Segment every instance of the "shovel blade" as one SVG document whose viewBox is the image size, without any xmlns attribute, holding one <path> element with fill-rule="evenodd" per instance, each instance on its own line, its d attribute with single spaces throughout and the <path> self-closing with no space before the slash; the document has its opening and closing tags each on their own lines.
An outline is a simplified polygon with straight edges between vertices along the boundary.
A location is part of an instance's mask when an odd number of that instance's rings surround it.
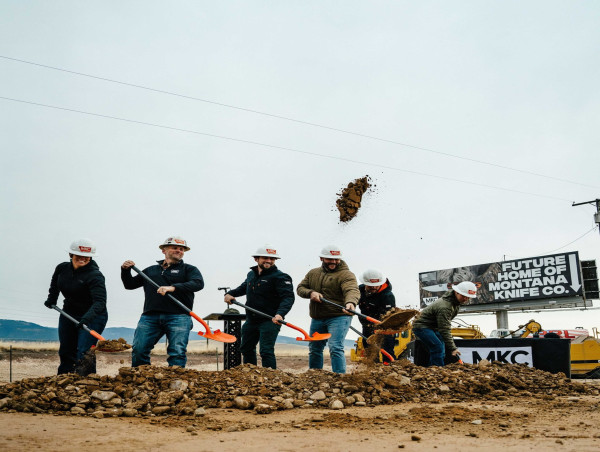
<svg viewBox="0 0 600 452">
<path fill-rule="evenodd" d="M 302 337 L 297 337 L 296 340 L 299 341 L 320 341 L 329 339 L 332 335 L 329 333 L 322 333 L 315 332 L 312 336 Z"/>
<path fill-rule="evenodd" d="M 219 330 L 216 330 L 211 332 L 198 332 L 198 335 L 213 340 L 226 343 L 232 343 L 237 341 L 236 337 L 230 334 L 224 333 Z"/>
</svg>

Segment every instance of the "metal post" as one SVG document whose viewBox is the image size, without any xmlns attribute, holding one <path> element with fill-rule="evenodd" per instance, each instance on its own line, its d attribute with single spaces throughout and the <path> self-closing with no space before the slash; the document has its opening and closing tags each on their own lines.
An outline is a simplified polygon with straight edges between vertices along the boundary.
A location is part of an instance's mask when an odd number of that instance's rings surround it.
<svg viewBox="0 0 600 452">
<path fill-rule="evenodd" d="M 219 355 L 218 350 L 219 349 L 215 348 L 216 358 L 216 365 L 217 369 L 215 370 L 219 371 Z"/>
<path fill-rule="evenodd" d="M 10 345 L 9 348 L 9 382 L 13 383 L 12 382 L 12 345 Z"/>
<path fill-rule="evenodd" d="M 497 328 L 500 329 L 508 329 L 508 311 L 506 310 L 498 310 L 496 312 Z"/>
</svg>

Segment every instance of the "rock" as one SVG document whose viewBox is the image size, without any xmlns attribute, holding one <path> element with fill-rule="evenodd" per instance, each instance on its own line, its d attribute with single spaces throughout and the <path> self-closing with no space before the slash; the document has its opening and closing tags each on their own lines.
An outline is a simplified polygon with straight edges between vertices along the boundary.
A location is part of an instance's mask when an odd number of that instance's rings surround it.
<svg viewBox="0 0 600 452">
<path fill-rule="evenodd" d="M 417 435 L 413 434 L 412 436 L 411 434 L 411 440 L 414 441 L 420 441 L 421 439 L 421 437 Z"/>
<path fill-rule="evenodd" d="M 318 401 L 324 400 L 327 398 L 324 392 L 320 390 L 312 394 L 310 397 L 311 400 Z"/>
<path fill-rule="evenodd" d="M 86 414 L 85 408 L 84 410 L 83 408 L 76 406 L 75 406 L 70 409 L 70 412 L 75 415 Z"/>
<path fill-rule="evenodd" d="M 365 402 L 365 399 L 362 394 L 358 393 L 356 393 L 352 396 L 358 404 L 358 402 Z"/>
<path fill-rule="evenodd" d="M 172 407 L 168 406 L 156 406 L 151 409 L 152 414 L 158 415 L 166 413 L 170 411 Z"/>
<path fill-rule="evenodd" d="M 192 432 L 196 430 L 196 428 L 190 425 L 190 427 L 189 425 L 186 429 L 186 432 Z"/>
<path fill-rule="evenodd" d="M 92 392 L 91 397 L 102 401 L 108 401 L 113 398 L 117 396 L 117 394 L 111 391 L 104 391 L 96 390 Z"/>
<path fill-rule="evenodd" d="M 138 413 L 138 411 L 136 409 L 126 408 L 124 409 L 123 410 L 123 416 L 128 417 L 135 417 Z"/>
<path fill-rule="evenodd" d="M 491 362 L 486 359 L 483 359 L 477 363 L 477 366 L 480 368 L 485 368 L 491 366 Z"/>
<path fill-rule="evenodd" d="M 165 405 L 172 406 L 183 397 L 183 391 L 178 390 L 174 391 L 167 391 L 159 392 L 156 399 L 156 405 L 162 406 Z"/>
<path fill-rule="evenodd" d="M 9 405 L 9 403 L 11 400 L 12 399 L 8 397 L 4 397 L 6 398 L 0 399 L 0 409 L 1 409 Z"/>
<path fill-rule="evenodd" d="M 450 390 L 449 386 L 445 385 L 440 385 L 438 388 L 440 392 L 449 392 Z"/>
<path fill-rule="evenodd" d="M 355 406 L 366 406 L 366 402 L 362 401 L 363 402 L 357 402 L 356 401 Z"/>
<path fill-rule="evenodd" d="M 339 400 L 334 400 L 329 404 L 329 408 L 332 409 L 337 410 L 345 408 L 344 407 L 344 403 Z"/>
<path fill-rule="evenodd" d="M 382 379 L 381 381 L 387 386 L 393 388 L 399 388 L 406 385 L 410 385 L 411 381 L 408 377 L 404 376 L 400 376 L 394 377 L 389 376 L 387 377 Z"/>
<path fill-rule="evenodd" d="M 92 413 L 92 416 L 96 418 L 100 419 L 104 418 L 104 412 L 100 411 L 96 411 Z"/>
<path fill-rule="evenodd" d="M 235 397 L 233 401 L 234 405 L 236 408 L 244 410 L 252 408 L 252 402 L 248 399 L 244 397 Z"/>
<path fill-rule="evenodd" d="M 478 420 L 473 420 L 471 423 L 471 424 L 476 425 L 482 425 L 482 423 L 483 423 L 481 419 L 476 419 Z"/>
<path fill-rule="evenodd" d="M 186 391 L 189 385 L 190 384 L 186 381 L 182 380 L 175 380 L 170 383 L 169 387 L 171 390 L 180 391 Z"/>
<path fill-rule="evenodd" d="M 269 414 L 273 411 L 273 407 L 269 405 L 265 404 L 258 404 L 254 407 L 254 411 L 258 414 Z"/>
<path fill-rule="evenodd" d="M 198 417 L 202 417 L 206 415 L 206 412 L 204 408 L 202 407 L 198 407 L 194 412 L 194 416 Z"/>
</svg>

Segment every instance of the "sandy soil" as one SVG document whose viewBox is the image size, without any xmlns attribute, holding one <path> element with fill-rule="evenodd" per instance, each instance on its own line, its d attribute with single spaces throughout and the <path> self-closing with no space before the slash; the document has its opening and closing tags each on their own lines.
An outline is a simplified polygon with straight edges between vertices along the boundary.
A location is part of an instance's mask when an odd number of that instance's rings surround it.
<svg viewBox="0 0 600 452">
<path fill-rule="evenodd" d="M 167 450 L 172 451 L 263 451 L 267 449 L 282 451 L 319 451 L 416 450 L 470 451 L 485 448 L 489 450 L 520 451 L 532 449 L 545 450 L 600 451 L 600 401 L 597 396 L 560 397 L 550 401 L 528 397 L 489 402 L 419 404 L 411 403 L 372 407 L 351 407 L 340 410 L 305 408 L 286 411 L 277 411 L 267 415 L 233 409 L 207 409 L 204 417 L 183 416 L 179 417 L 158 416 L 150 418 L 95 418 L 79 416 L 1 412 L 0 417 L 0 451 L 21 451 L 39 449 L 57 451 L 89 449 L 137 451 Z M 57 363 L 55 351 L 44 354 L 32 354 L 18 364 L 24 373 L 43 375 L 39 370 L 52 369 L 44 375 L 53 375 Z M 299 372 L 306 369 L 306 357 L 283 357 L 279 359 L 281 369 Z M 102 371 L 121 366 L 120 359 L 128 360 L 128 356 L 111 355 L 98 365 Z M 208 356 L 198 355 L 191 360 L 193 366 L 211 366 Z M 597 380 L 586 384 L 600 384 Z"/>
</svg>

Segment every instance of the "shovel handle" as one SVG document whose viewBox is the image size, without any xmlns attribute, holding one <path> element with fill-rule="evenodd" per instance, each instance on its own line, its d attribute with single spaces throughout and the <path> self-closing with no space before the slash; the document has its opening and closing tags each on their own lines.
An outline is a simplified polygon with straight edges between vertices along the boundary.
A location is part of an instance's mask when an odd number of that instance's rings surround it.
<svg viewBox="0 0 600 452">
<path fill-rule="evenodd" d="M 274 317 L 268 314 L 248 306 L 234 299 L 235 300 L 231 300 L 231 303 L 241 307 L 247 310 L 263 317 L 268 318 L 272 320 L 274 319 Z M 283 321 L 277 321 L 280 323 L 284 325 L 290 326 L 287 322 Z"/>
<path fill-rule="evenodd" d="M 377 324 L 382 323 L 378 320 L 366 315 L 359 313 L 354 310 L 348 309 L 343 306 L 321 297 L 321 301 L 325 302 L 332 305 L 339 307 L 339 308 L 359 317 L 363 318 L 372 323 Z"/>
<path fill-rule="evenodd" d="M 79 321 L 58 307 L 57 305 L 53 305 L 52 308 L 59 312 L 60 314 L 73 322 L 73 323 L 77 324 L 81 323 Z M 91 329 L 86 325 L 82 323 L 82 329 L 90 334 L 94 337 L 99 340 L 105 340 L 100 334 L 95 331 Z"/>
</svg>

